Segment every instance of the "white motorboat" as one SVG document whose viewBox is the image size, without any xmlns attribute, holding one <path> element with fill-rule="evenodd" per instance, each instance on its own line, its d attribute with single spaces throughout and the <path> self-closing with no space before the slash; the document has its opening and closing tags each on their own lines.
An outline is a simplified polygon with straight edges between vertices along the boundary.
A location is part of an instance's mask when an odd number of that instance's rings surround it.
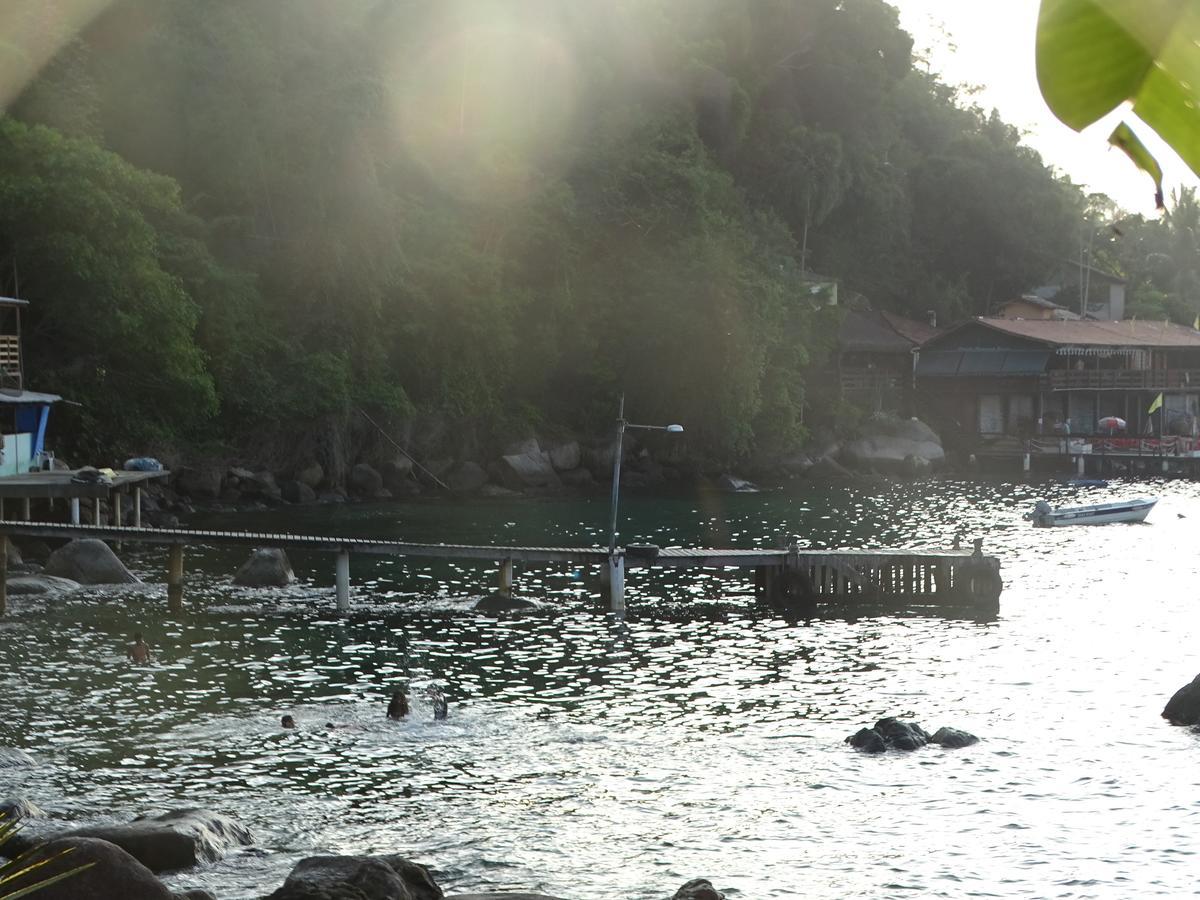
<svg viewBox="0 0 1200 900">
<path fill-rule="evenodd" d="M 1038 501 L 1035 505 L 1034 512 L 1028 516 L 1035 526 L 1048 527 L 1075 525 L 1096 525 L 1114 523 L 1142 523 L 1157 502 L 1157 498 L 1138 498 L 1130 500 L 1082 506 L 1053 508 L 1045 501 Z"/>
</svg>

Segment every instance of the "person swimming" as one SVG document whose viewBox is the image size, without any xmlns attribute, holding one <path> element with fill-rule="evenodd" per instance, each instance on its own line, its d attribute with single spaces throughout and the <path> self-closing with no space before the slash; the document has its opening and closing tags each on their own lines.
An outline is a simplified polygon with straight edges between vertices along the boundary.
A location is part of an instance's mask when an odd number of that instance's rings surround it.
<svg viewBox="0 0 1200 900">
<path fill-rule="evenodd" d="M 144 664 L 150 661 L 151 657 L 151 652 L 148 644 L 144 641 L 142 633 L 138 632 L 134 634 L 134 642 L 127 647 L 127 656 L 135 664 Z"/>
<path fill-rule="evenodd" d="M 432 702 L 435 720 L 445 720 L 448 716 L 448 703 L 441 689 L 436 685 L 430 685 L 426 690 L 426 692 Z"/>
<path fill-rule="evenodd" d="M 407 717 L 411 711 L 406 693 L 400 689 L 393 692 L 387 711 L 387 719 L 397 721 Z M 426 688 L 425 692 L 432 705 L 435 720 L 445 720 L 448 715 L 448 704 L 443 693 L 437 685 L 431 685 Z"/>
<path fill-rule="evenodd" d="M 393 692 L 387 711 L 387 718 L 390 720 L 400 720 L 406 717 L 410 711 L 406 693 L 402 690 L 398 690 Z"/>
<path fill-rule="evenodd" d="M 292 715 L 283 715 L 280 721 L 281 727 L 288 729 L 293 729 L 297 726 Z"/>
</svg>

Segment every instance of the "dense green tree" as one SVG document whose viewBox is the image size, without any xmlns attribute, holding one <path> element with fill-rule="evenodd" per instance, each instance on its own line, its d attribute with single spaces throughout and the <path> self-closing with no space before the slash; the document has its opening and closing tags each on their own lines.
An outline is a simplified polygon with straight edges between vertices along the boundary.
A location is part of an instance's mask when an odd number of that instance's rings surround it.
<svg viewBox="0 0 1200 900">
<path fill-rule="evenodd" d="M 161 307 L 160 335 L 106 333 L 104 372 L 165 370 L 154 391 L 125 389 L 124 406 L 144 433 L 180 437 L 196 429 L 279 462 L 314 454 L 336 471 L 368 438 L 353 410 L 364 408 L 391 429 L 426 421 L 431 453 L 456 454 L 525 429 L 605 427 L 621 390 L 639 417 L 686 421 L 690 452 L 721 460 L 789 451 L 803 438 L 804 408 L 824 402 L 808 390 L 808 369 L 828 358 L 837 313 L 811 307 L 805 272 L 817 272 L 889 309 L 948 317 L 972 313 L 1036 283 L 1070 251 L 1082 202 L 1004 125 L 913 65 L 911 39 L 883 0 L 682 0 L 426 4 L 377 0 L 258 2 L 235 0 L 118 0 L 80 33 L 61 36 L 59 53 L 12 107 L 12 114 L 109 147 L 128 162 L 40 130 L 26 133 L 104 162 L 84 178 L 61 154 L 19 161 L 5 176 L 37 227 L 104 242 L 109 271 L 87 268 L 76 251 L 58 273 L 51 250 L 19 258 L 23 293 L 46 313 L 33 338 L 44 384 L 74 390 L 68 369 L 93 357 L 72 303 L 102 293 L 97 312 L 119 324 Z M 140 188 L 121 194 L 143 230 L 96 234 L 93 218 L 68 215 L 67 195 L 36 183 L 59 165 L 82 204 L 111 190 L 107 166 Z M 109 410 L 90 401 L 85 433 L 98 444 L 125 438 L 107 424 Z"/>
</svg>

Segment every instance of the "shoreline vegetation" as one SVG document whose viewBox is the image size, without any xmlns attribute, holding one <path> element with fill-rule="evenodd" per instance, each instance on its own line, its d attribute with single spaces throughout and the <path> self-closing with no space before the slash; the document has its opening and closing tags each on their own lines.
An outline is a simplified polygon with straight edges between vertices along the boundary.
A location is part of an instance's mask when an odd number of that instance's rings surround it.
<svg viewBox="0 0 1200 900">
<path fill-rule="evenodd" d="M 1044 284 L 1088 232 L 1089 263 L 1126 278 L 1129 316 L 1192 323 L 1200 297 L 1200 205 L 1185 191 L 1166 220 L 1130 216 L 1051 170 L 998 115 L 928 70 L 893 8 L 880 0 L 798 0 L 780 4 L 671 0 L 645 7 L 534 2 L 491 11 L 459 2 L 417 8 L 368 2 L 228 4 L 202 9 L 186 0 L 112 2 L 90 21 L 44 16 L 37 0 L 14 0 L 9 43 L 41 47 L 47 63 L 15 85 L 0 131 L 0 293 L 24 298 L 27 386 L 63 395 L 47 445 L 70 459 L 98 461 L 137 454 L 251 459 L 278 476 L 318 460 L 330 484 L 346 484 L 357 461 L 383 462 L 394 439 L 422 460 L 482 461 L 527 435 L 597 435 L 623 392 L 633 421 L 684 423 L 687 456 L 721 472 L 789 458 L 823 434 L 850 436 L 867 411 L 843 402 L 830 379 L 841 311 L 857 303 L 947 325 Z"/>
</svg>

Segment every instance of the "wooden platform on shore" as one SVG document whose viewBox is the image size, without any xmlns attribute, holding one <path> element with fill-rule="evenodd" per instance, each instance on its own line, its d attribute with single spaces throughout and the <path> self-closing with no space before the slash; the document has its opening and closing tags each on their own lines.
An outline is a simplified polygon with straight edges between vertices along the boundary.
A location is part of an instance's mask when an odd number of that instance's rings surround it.
<svg viewBox="0 0 1200 900">
<path fill-rule="evenodd" d="M 119 471 L 114 473 L 109 484 L 98 482 L 77 482 L 73 480 L 79 470 L 47 470 L 0 477 L 0 499 L 42 499 L 107 498 L 114 492 L 122 492 L 151 480 L 170 477 L 170 471 Z"/>
</svg>

